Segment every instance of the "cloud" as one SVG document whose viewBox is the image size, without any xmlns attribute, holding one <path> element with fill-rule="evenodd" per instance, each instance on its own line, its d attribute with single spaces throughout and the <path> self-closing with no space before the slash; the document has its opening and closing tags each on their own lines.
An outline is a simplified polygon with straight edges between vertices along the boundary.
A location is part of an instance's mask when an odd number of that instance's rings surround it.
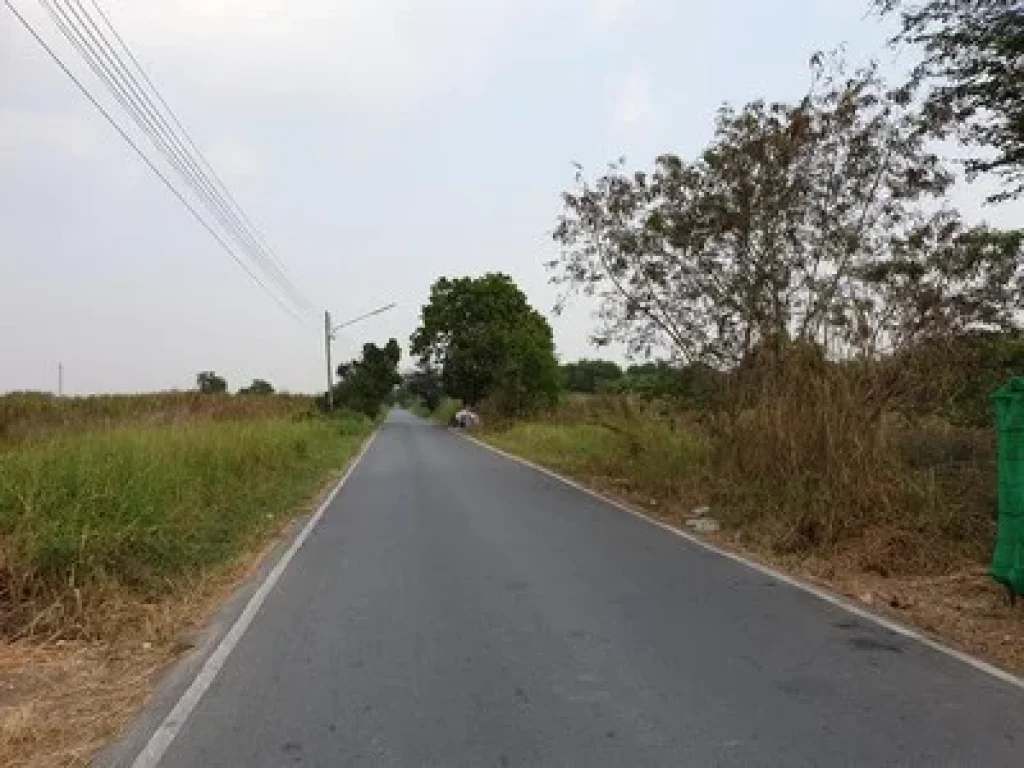
<svg viewBox="0 0 1024 768">
<path fill-rule="evenodd" d="M 620 81 L 615 98 L 613 120 L 618 128 L 626 130 L 642 127 L 651 123 L 656 118 L 656 110 L 652 96 L 650 79 L 646 71 L 641 66 L 634 66 Z"/>
</svg>

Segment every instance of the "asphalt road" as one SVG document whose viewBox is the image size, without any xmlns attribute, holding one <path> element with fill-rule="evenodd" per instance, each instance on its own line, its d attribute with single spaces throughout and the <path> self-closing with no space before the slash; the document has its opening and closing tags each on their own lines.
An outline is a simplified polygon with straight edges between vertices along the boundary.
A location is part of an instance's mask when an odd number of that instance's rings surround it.
<svg viewBox="0 0 1024 768">
<path fill-rule="evenodd" d="M 487 451 L 406 413 L 395 413 L 282 577 L 160 763 L 167 768 L 285 766 L 780 766 L 1024 766 L 1024 691 L 749 568 L 697 547 L 524 466 Z"/>
</svg>

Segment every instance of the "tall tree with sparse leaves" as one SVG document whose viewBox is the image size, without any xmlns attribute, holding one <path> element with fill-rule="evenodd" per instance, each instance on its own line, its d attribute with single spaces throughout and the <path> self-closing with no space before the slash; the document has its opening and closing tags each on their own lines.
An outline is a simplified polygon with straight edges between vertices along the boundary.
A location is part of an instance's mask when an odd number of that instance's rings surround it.
<svg viewBox="0 0 1024 768">
<path fill-rule="evenodd" d="M 1024 7 L 1019 0 L 873 0 L 883 13 L 899 16 L 900 31 L 892 43 L 906 43 L 920 47 L 923 56 L 913 70 L 907 91 L 923 94 L 922 128 L 935 136 L 954 135 L 975 151 L 966 163 L 969 173 L 995 173 L 1006 184 L 994 200 L 1016 197 L 1024 193 Z"/>
<path fill-rule="evenodd" d="M 953 179 L 916 126 L 914 110 L 901 95 L 890 92 L 872 67 L 851 72 L 835 57 L 813 58 L 813 87 L 799 104 L 750 103 L 741 109 L 721 109 L 713 142 L 694 162 L 667 155 L 659 158 L 652 172 L 628 172 L 618 163 L 594 182 L 579 175 L 577 188 L 565 195 L 565 209 L 554 234 L 562 255 L 550 264 L 566 298 L 577 292 L 600 298 L 599 343 L 622 341 L 634 355 L 665 349 L 673 359 L 729 370 L 755 354 L 763 360 L 782 359 L 782 348 L 794 344 L 817 346 L 833 357 L 876 356 L 927 336 L 957 328 L 1000 327 L 1011 322 L 1021 295 L 1020 236 L 967 225 L 943 201 Z"/>
</svg>

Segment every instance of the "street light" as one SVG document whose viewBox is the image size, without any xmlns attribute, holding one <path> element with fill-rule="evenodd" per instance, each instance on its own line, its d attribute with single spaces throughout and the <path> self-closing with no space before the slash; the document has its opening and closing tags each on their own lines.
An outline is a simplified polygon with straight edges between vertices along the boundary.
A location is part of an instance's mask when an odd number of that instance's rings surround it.
<svg viewBox="0 0 1024 768">
<path fill-rule="evenodd" d="M 333 409 L 333 373 L 331 357 L 331 343 L 334 339 L 337 331 L 394 308 L 397 304 L 393 302 L 336 325 L 332 325 L 330 312 L 325 310 L 325 344 L 327 368 L 327 402 L 329 411 Z"/>
</svg>

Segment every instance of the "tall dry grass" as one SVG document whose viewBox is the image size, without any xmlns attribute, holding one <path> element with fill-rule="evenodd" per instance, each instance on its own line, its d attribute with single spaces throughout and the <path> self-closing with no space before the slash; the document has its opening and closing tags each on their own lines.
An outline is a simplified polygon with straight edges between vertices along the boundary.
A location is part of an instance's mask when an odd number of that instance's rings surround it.
<svg viewBox="0 0 1024 768">
<path fill-rule="evenodd" d="M 58 397 L 43 393 L 13 393 L 0 396 L 0 449 L 20 444 L 55 433 L 101 429 L 129 425 L 166 425 L 200 421 L 238 421 L 259 418 L 286 417 L 310 412 L 313 404 L 311 397 L 296 395 L 208 395 L 195 392 L 171 392 L 154 394 L 124 395 L 97 395 L 81 397 Z"/>
<path fill-rule="evenodd" d="M 940 418 L 902 415 L 891 408 L 898 386 L 887 369 L 830 366 L 819 359 L 798 357 L 771 369 L 748 372 L 721 401 L 727 405 L 713 410 L 697 410 L 669 402 L 610 395 L 567 397 L 557 410 L 528 422 L 492 423 L 486 437 L 501 446 L 598 485 L 623 492 L 678 519 L 697 506 L 711 505 L 713 514 L 753 546 L 783 555 L 843 557 L 858 569 L 883 575 L 944 573 L 990 557 L 996 518 L 996 459 L 994 430 L 957 426 Z"/>
<path fill-rule="evenodd" d="M 984 559 L 991 552 L 996 516 L 996 472 L 994 430 L 956 427 L 938 418 L 910 418 L 885 409 L 892 384 L 873 369 L 808 368 L 794 365 L 771 372 L 735 409 L 709 418 L 715 481 L 710 494 L 725 520 L 780 553 L 854 551 L 861 567 L 881 573 L 932 574 Z"/>
</svg>

